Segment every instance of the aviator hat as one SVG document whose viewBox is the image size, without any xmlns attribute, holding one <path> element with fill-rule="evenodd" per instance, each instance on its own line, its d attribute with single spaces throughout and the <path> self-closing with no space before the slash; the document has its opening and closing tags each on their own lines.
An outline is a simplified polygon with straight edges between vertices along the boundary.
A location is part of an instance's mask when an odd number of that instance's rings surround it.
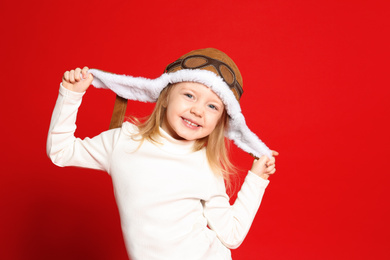
<svg viewBox="0 0 390 260">
<path fill-rule="evenodd" d="M 93 74 L 94 78 L 92 85 L 98 88 L 103 88 L 110 89 L 123 98 L 145 102 L 155 102 L 158 98 L 161 91 L 170 84 L 188 81 L 200 83 L 212 89 L 222 100 L 229 116 L 229 127 L 225 133 L 226 137 L 234 141 L 237 146 L 243 150 L 258 158 L 265 155 L 271 158 L 271 151 L 247 126 L 240 107 L 239 101 L 243 92 L 243 84 L 241 74 L 236 65 L 230 57 L 223 52 L 213 48 L 206 48 L 192 51 L 182 56 L 178 59 L 167 66 L 164 72 L 160 77 L 153 79 L 114 74 L 95 69 L 90 69 L 89 72 Z"/>
</svg>

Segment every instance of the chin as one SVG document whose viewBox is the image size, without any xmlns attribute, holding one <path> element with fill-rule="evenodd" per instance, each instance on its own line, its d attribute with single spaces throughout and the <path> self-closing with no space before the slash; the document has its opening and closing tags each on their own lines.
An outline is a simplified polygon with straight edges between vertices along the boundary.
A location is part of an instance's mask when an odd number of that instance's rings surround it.
<svg viewBox="0 0 390 260">
<path fill-rule="evenodd" d="M 198 139 L 190 136 L 181 135 L 183 136 L 179 136 L 179 140 L 182 140 L 193 141 L 195 140 Z"/>
</svg>

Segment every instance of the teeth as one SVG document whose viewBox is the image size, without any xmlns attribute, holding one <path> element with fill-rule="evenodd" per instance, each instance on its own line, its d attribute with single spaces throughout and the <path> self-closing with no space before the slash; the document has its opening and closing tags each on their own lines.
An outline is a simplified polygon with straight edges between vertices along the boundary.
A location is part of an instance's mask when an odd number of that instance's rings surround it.
<svg viewBox="0 0 390 260">
<path fill-rule="evenodd" d="M 184 119 L 183 118 L 184 121 L 193 126 L 198 127 L 198 125 L 189 121 L 190 120 Z"/>
</svg>

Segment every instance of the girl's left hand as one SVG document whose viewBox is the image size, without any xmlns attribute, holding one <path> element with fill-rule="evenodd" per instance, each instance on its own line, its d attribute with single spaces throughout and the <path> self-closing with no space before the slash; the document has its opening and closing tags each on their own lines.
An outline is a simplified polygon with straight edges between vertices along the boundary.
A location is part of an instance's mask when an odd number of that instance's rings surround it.
<svg viewBox="0 0 390 260">
<path fill-rule="evenodd" d="M 251 171 L 260 177 L 266 180 L 268 179 L 270 175 L 274 174 L 276 170 L 275 165 L 275 156 L 277 156 L 280 154 L 276 151 L 271 150 L 272 154 L 272 155 L 271 159 L 264 155 L 258 159 L 255 159 L 252 166 Z"/>
</svg>

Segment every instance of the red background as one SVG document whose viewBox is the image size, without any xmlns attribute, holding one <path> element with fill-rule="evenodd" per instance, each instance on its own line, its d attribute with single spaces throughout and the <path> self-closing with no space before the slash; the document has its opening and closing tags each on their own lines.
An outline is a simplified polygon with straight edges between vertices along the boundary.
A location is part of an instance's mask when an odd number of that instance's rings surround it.
<svg viewBox="0 0 390 260">
<path fill-rule="evenodd" d="M 272 179 L 254 223 L 243 245 L 232 253 L 235 259 L 390 259 L 389 234 L 389 111 L 389 10 L 384 1 L 290 1 L 284 0 L 262 1 L 119 1 L 2 1 L 0 5 L 1 51 L 1 118 L 0 259 L 127 259 L 110 179 L 107 174 L 79 168 L 58 168 L 49 161 L 45 153 L 46 135 L 63 71 L 86 65 L 117 73 L 154 78 L 160 75 L 167 64 L 188 51 L 211 46 L 225 51 L 236 61 L 244 77 L 244 93 L 241 104 L 248 124 L 271 148 L 281 152 L 277 162 L 277 173 Z M 115 95 L 108 91 L 91 88 L 85 97 L 79 116 L 77 135 L 82 137 L 95 135 L 108 128 Z M 251 157 L 235 149 L 234 160 L 241 169 L 248 169 L 251 164 Z M 128 111 L 137 116 L 148 115 L 151 106 L 133 102 Z"/>
</svg>

